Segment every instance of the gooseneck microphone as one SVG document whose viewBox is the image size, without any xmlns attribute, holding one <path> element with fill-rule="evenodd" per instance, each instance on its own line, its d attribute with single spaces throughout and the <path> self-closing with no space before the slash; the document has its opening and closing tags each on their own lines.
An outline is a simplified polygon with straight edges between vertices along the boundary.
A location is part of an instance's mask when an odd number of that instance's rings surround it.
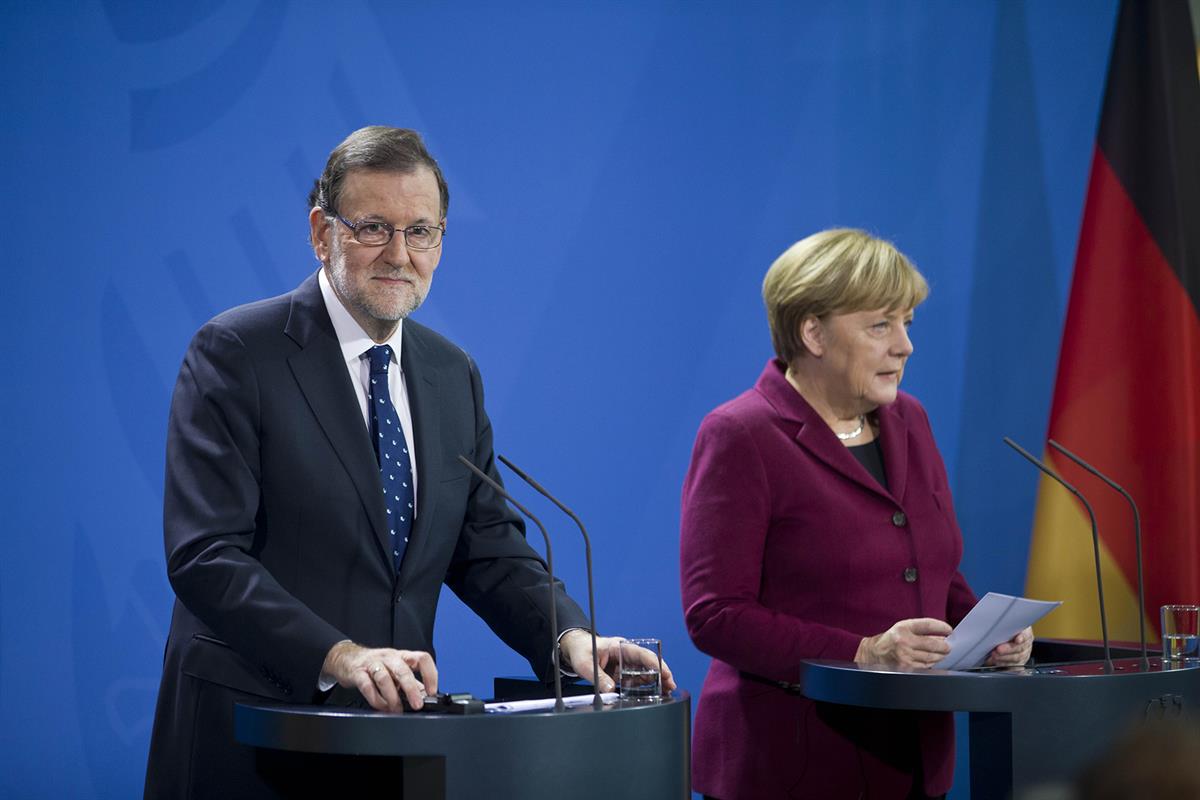
<svg viewBox="0 0 1200 800">
<path fill-rule="evenodd" d="M 594 587 L 590 538 L 583 523 L 575 513 L 540 484 L 503 455 L 497 455 L 499 460 L 520 478 L 549 500 L 573 520 L 581 532 L 585 545 L 585 549 L 589 611 L 591 626 L 594 695 L 593 706 L 598 709 L 603 708 L 599 682 L 600 673 L 598 665 L 597 636 L 596 632 L 597 626 L 594 605 Z"/>
<path fill-rule="evenodd" d="M 531 512 L 518 502 L 497 482 L 467 459 L 464 455 L 460 454 L 457 459 L 523 514 L 537 525 L 545 541 L 550 603 L 550 619 L 552 638 L 552 657 L 555 693 L 555 712 L 564 711 L 558 641 L 559 636 L 557 620 L 552 551 L 550 539 L 544 526 Z"/>
<path fill-rule="evenodd" d="M 1140 515 L 1137 505 L 1129 493 L 1113 480 L 1053 439 L 1049 439 L 1048 444 L 1122 495 L 1130 505 L 1133 514 L 1137 567 L 1139 623 L 1143 667 L 1148 670 L 1149 664 L 1145 626 L 1145 609 L 1142 542 L 1140 524 Z"/>
<path fill-rule="evenodd" d="M 1106 672 L 1112 672 L 1114 668 L 1111 658 L 1107 623 L 1103 593 L 1097 523 L 1094 512 L 1090 504 L 1083 495 L 1048 466 L 1032 455 L 1006 435 L 1002 440 L 1045 474 L 1065 488 L 1083 503 L 1090 517 L 1095 563 L 1096 579 L 1102 632 L 1105 666 Z"/>
</svg>

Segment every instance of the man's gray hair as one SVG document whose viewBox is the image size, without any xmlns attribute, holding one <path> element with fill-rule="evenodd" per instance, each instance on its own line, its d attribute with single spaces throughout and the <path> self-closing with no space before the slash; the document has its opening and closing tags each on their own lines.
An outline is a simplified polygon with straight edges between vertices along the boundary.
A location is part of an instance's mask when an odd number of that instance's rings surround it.
<svg viewBox="0 0 1200 800">
<path fill-rule="evenodd" d="M 354 131 L 332 151 L 322 174 L 316 181 L 308 199 L 308 208 L 320 207 L 327 213 L 338 213 L 343 184 L 347 174 L 354 169 L 395 172 L 409 174 L 424 166 L 433 172 L 439 188 L 441 217 L 445 219 L 449 201 L 448 187 L 437 161 L 429 154 L 420 135 L 414 130 L 382 126 L 368 126 Z"/>
</svg>

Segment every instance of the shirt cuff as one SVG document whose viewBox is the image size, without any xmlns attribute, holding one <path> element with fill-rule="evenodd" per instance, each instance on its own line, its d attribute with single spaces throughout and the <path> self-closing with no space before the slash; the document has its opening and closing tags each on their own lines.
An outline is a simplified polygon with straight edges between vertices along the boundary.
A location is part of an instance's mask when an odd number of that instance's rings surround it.
<svg viewBox="0 0 1200 800">
<path fill-rule="evenodd" d="M 568 633 L 575 630 L 589 630 L 581 627 L 571 627 L 561 632 L 558 637 L 556 644 L 559 648 L 559 666 L 560 672 L 563 676 L 572 678 L 579 677 L 578 673 L 574 672 L 564 665 L 563 655 L 561 649 L 561 639 Z"/>
<path fill-rule="evenodd" d="M 328 675 L 322 668 L 318 681 L 317 687 L 320 693 L 324 693 L 330 691 L 337 685 L 337 680 Z M 331 648 L 329 652 L 341 644 L 351 642 L 351 639 L 345 639 L 338 642 Z"/>
</svg>

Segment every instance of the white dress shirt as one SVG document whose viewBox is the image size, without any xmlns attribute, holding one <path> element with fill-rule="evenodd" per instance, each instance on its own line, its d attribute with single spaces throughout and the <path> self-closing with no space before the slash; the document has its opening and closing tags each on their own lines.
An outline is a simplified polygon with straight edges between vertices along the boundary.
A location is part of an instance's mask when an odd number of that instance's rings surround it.
<svg viewBox="0 0 1200 800">
<path fill-rule="evenodd" d="M 371 427 L 368 404 L 368 390 L 370 375 L 369 350 L 377 344 L 391 345 L 393 353 L 392 365 L 388 371 L 388 388 L 391 399 L 399 417 L 408 446 L 413 477 L 414 517 L 419 511 L 416 502 L 418 481 L 417 456 L 413 434 L 412 416 L 406 388 L 406 382 L 401 363 L 403 320 L 398 323 L 395 331 L 387 341 L 380 343 L 373 341 L 344 306 L 329 281 L 325 269 L 321 268 L 318 278 L 320 289 L 337 337 L 368 433 Z"/>
</svg>

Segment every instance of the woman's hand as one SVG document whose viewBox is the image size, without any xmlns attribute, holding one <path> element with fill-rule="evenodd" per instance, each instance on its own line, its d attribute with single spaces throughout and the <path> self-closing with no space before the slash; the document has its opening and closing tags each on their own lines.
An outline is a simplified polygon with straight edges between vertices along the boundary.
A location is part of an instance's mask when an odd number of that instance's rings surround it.
<svg viewBox="0 0 1200 800">
<path fill-rule="evenodd" d="M 953 629 L 947 622 L 930 618 L 913 618 L 899 621 L 884 633 L 862 639 L 854 659 L 860 665 L 877 665 L 906 669 L 929 669 L 951 651 L 946 639 Z"/>
<path fill-rule="evenodd" d="M 1030 656 L 1034 635 L 1031 627 L 1027 627 L 1020 632 L 1007 642 L 997 645 L 992 651 L 985 663 L 987 666 L 1004 667 L 1022 666 L 1027 662 Z"/>
</svg>

